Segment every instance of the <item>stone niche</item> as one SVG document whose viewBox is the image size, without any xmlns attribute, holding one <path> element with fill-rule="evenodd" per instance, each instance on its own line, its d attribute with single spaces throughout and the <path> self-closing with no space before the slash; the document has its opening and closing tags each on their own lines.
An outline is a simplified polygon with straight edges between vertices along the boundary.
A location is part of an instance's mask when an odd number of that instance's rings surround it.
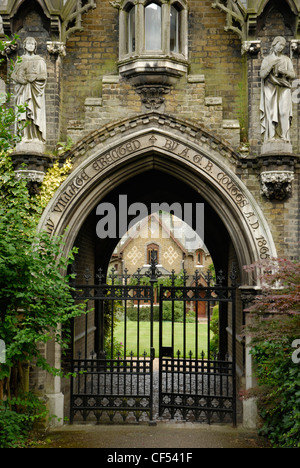
<svg viewBox="0 0 300 468">
<path fill-rule="evenodd" d="M 12 157 L 17 177 L 23 177 L 27 179 L 31 189 L 36 191 L 43 178 L 42 174 L 52 165 L 52 158 L 50 155 L 55 149 L 60 136 L 60 91 L 61 63 L 58 49 L 49 50 L 49 44 L 52 44 L 51 20 L 43 10 L 39 3 L 27 0 L 16 10 L 9 23 L 6 17 L 5 22 L 5 31 L 8 32 L 8 23 L 10 28 L 10 35 L 16 34 L 20 37 L 17 42 L 17 46 L 13 50 L 9 50 L 9 59 L 16 63 L 18 55 L 22 58 L 25 52 L 24 49 L 24 40 L 30 37 L 36 40 L 36 49 L 35 53 L 45 65 L 46 83 L 44 90 L 44 103 L 46 127 L 46 132 L 44 133 L 45 141 L 30 140 L 25 138 L 17 145 Z M 16 96 L 17 83 L 13 78 L 13 73 L 7 90 Z M 11 62 L 8 60 L 8 68 Z M 21 167 L 25 164 L 26 168 Z"/>
</svg>

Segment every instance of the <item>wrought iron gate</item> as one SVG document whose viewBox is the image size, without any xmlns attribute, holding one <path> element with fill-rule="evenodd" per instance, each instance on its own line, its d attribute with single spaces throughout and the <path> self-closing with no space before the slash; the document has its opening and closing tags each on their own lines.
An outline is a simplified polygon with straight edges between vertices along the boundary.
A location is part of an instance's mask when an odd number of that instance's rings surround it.
<svg viewBox="0 0 300 468">
<path fill-rule="evenodd" d="M 74 298 L 79 301 L 86 301 L 86 307 L 93 310 L 73 323 L 72 352 L 70 363 L 71 378 L 70 391 L 70 421 L 96 419 L 97 423 L 105 421 L 147 420 L 151 422 L 158 418 L 179 419 L 213 423 L 216 419 L 223 421 L 228 417 L 236 424 L 236 414 L 235 339 L 231 344 L 229 352 L 211 354 L 210 335 L 211 306 L 219 303 L 221 312 L 225 313 L 224 304 L 230 305 L 228 313 L 233 336 L 235 336 L 235 275 L 232 275 L 232 283 L 230 287 L 222 285 L 225 279 L 221 273 L 213 283 L 210 273 L 206 275 L 203 286 L 203 277 L 196 271 L 194 276 L 189 279 L 184 271 L 177 286 L 178 278 L 174 273 L 168 278 L 162 278 L 153 257 L 151 268 L 143 275 L 140 269 L 132 277 L 126 272 L 118 277 L 113 270 L 105 281 L 101 270 L 97 276 L 97 284 L 90 284 L 91 274 L 85 274 L 85 282 L 74 287 Z M 199 308 L 207 308 L 203 325 L 199 316 Z M 205 346 L 200 335 L 205 327 Z M 115 332 L 118 323 L 118 341 Z"/>
<path fill-rule="evenodd" d="M 229 288 L 223 285 L 224 276 L 221 272 L 213 286 L 212 277 L 209 272 L 206 276 L 207 285 L 201 286 L 198 272 L 194 274 L 192 286 L 187 286 L 185 281 L 184 286 L 161 286 L 160 291 L 160 332 L 159 395 L 159 416 L 168 415 L 171 419 L 178 418 L 195 421 L 204 421 L 209 424 L 216 421 L 224 421 L 229 418 L 236 426 L 236 342 L 232 339 L 230 353 L 218 350 L 211 351 L 211 337 L 210 326 L 212 305 L 219 304 L 220 313 L 224 313 L 224 309 L 221 305 L 230 304 L 230 323 L 232 331 L 232 337 L 236 337 L 236 274 L 234 269 L 231 276 L 232 284 Z M 200 326 L 198 312 L 200 304 L 205 304 L 207 321 L 207 346 L 204 352 L 199 331 Z M 183 320 L 180 332 L 182 338 L 179 348 L 175 344 L 175 335 L 179 333 L 175 329 L 175 306 L 180 303 L 183 311 Z M 167 302 L 171 305 L 172 315 L 172 327 L 165 327 L 165 313 L 164 306 Z M 188 307 L 192 303 L 196 309 L 195 318 L 188 322 Z M 191 328 L 194 335 L 188 339 Z"/>
</svg>

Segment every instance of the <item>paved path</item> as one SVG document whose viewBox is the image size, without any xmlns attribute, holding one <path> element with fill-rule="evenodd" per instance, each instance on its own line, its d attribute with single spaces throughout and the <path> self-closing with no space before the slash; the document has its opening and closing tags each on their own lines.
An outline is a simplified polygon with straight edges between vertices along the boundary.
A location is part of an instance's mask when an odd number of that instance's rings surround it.
<svg viewBox="0 0 300 468">
<path fill-rule="evenodd" d="M 189 423 L 169 423 L 159 422 L 156 426 L 140 425 L 122 425 L 118 426 L 100 425 L 81 425 L 65 426 L 54 429 L 47 435 L 44 443 L 39 446 L 42 448 L 101 448 L 110 449 L 133 448 L 162 449 L 166 448 L 170 449 L 199 448 L 262 448 L 266 447 L 264 440 L 260 439 L 256 432 L 248 431 L 242 428 L 233 429 L 230 425 L 214 425 L 210 426 L 206 425 Z"/>
</svg>

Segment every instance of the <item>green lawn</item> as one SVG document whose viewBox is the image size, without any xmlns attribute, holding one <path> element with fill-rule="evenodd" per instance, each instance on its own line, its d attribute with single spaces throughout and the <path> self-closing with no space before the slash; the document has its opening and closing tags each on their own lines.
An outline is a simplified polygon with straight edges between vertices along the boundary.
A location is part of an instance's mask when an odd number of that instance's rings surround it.
<svg viewBox="0 0 300 468">
<path fill-rule="evenodd" d="M 138 348 L 137 343 L 138 329 L 138 323 L 134 321 L 127 321 L 127 338 L 126 355 L 130 355 L 131 350 L 137 357 Z M 142 355 L 146 350 L 148 357 L 150 353 L 150 322 L 139 322 L 139 354 Z M 195 338 L 196 332 L 194 323 L 186 323 L 186 355 L 191 351 L 195 357 Z M 176 357 L 178 349 L 183 356 L 183 323 L 176 322 L 174 325 L 174 353 Z M 207 324 L 199 323 L 198 326 L 198 355 L 200 355 L 203 349 L 205 354 L 207 350 Z M 163 322 L 163 346 L 172 346 L 171 336 L 172 337 L 172 322 Z M 155 354 L 158 358 L 159 348 L 159 323 L 155 321 L 153 330 Z M 120 322 L 115 329 L 115 340 L 124 344 L 124 322 Z"/>
</svg>

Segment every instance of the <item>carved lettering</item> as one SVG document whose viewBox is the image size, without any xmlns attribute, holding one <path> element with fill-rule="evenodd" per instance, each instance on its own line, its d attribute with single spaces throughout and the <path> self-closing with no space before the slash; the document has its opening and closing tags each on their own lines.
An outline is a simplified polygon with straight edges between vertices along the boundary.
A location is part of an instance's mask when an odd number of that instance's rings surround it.
<svg viewBox="0 0 300 468">
<path fill-rule="evenodd" d="M 187 146 L 182 152 L 181 154 L 180 152 L 180 156 L 183 157 L 188 158 L 188 153 L 190 150 Z"/>
<path fill-rule="evenodd" d="M 50 235 L 52 235 L 55 226 L 53 221 L 49 218 L 46 223 L 46 232 Z"/>
<path fill-rule="evenodd" d="M 270 253 L 269 255 L 270 250 L 267 246 L 267 242 L 263 236 L 256 238 L 257 244 L 259 248 L 260 252 L 260 257 L 261 259 L 265 259 L 270 258 Z"/>
<path fill-rule="evenodd" d="M 90 178 L 90 176 L 83 170 L 76 178 L 61 195 L 53 209 L 53 211 L 57 212 L 62 213 L 65 208 L 69 202 L 75 195 L 79 191 L 80 191 L 83 186 Z"/>
<path fill-rule="evenodd" d="M 195 156 L 194 154 L 193 161 L 194 163 L 200 166 L 201 166 L 202 162 L 203 156 L 196 154 Z"/>
<path fill-rule="evenodd" d="M 180 144 L 175 141 L 170 139 L 166 139 L 166 141 L 164 147 L 165 148 L 171 151 L 175 151 L 178 147 L 179 145 Z"/>
<path fill-rule="evenodd" d="M 238 188 L 230 178 L 223 172 L 219 172 L 216 177 L 220 184 L 224 186 L 235 200 L 235 201 L 240 208 L 247 206 L 249 202 L 248 201 L 240 191 Z"/>
<path fill-rule="evenodd" d="M 209 161 L 208 160 L 206 167 L 204 169 L 205 171 L 210 172 L 211 172 L 211 171 L 213 167 L 213 163 L 212 163 Z"/>
<path fill-rule="evenodd" d="M 121 145 L 107 153 L 103 156 L 93 162 L 92 166 L 95 171 L 100 171 L 114 162 L 122 158 L 131 153 L 140 149 L 141 147 L 141 142 L 136 139 Z"/>
<path fill-rule="evenodd" d="M 255 230 L 258 229 L 260 226 L 259 222 L 257 220 L 255 223 L 251 223 L 250 225 L 254 231 Z"/>
<path fill-rule="evenodd" d="M 133 153 L 143 148 L 147 149 L 150 143 L 154 144 L 183 158 L 190 160 L 204 171 L 220 185 L 231 197 L 234 202 L 241 210 L 241 214 L 247 222 L 251 230 L 255 231 L 256 243 L 261 260 L 270 256 L 270 249 L 265 238 L 261 235 L 259 218 L 252 207 L 250 202 L 245 196 L 234 179 L 221 170 L 219 166 L 210 160 L 207 156 L 196 153 L 193 149 L 171 138 L 156 137 L 152 135 L 150 139 L 146 136 L 138 139 L 133 139 L 107 151 L 92 162 L 90 166 L 76 175 L 64 191 L 59 194 L 54 207 L 52 211 L 62 214 L 66 208 L 76 196 L 92 178 L 97 178 L 97 174 L 114 163 Z M 55 230 L 55 224 L 50 218 L 46 223 L 47 233 L 52 234 Z"/>
</svg>

